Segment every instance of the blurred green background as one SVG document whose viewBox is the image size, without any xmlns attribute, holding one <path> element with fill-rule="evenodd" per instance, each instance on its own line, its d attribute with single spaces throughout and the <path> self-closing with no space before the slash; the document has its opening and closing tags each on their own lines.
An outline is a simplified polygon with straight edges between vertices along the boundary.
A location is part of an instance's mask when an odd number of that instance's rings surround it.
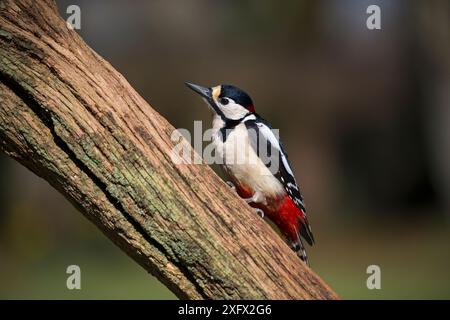
<svg viewBox="0 0 450 320">
<path fill-rule="evenodd" d="M 81 35 L 89 45 L 113 65 L 153 107 L 178 128 L 193 128 L 193 120 L 204 120 L 204 130 L 210 123 L 210 115 L 203 103 L 182 85 L 185 80 L 209 86 L 230 82 L 249 92 L 259 113 L 279 129 L 305 197 L 317 244 L 308 250 L 313 269 L 345 299 L 449 299 L 450 292 L 450 4 L 447 0 L 401 1 L 330 0 L 326 1 L 218 1 L 198 0 L 188 1 L 62 0 L 57 2 L 63 17 L 67 18 L 66 7 L 75 3 L 81 7 Z M 156 299 L 176 298 L 170 292 L 111 243 L 61 196 L 45 182 L 4 156 L 0 154 L 0 298 L 50 299 L 57 298 L 72 299 L 91 298 Z M 366 9 L 371 3 L 381 6 L 382 30 L 371 31 L 366 28 Z M 73 264 L 80 265 L 82 274 L 82 289 L 69 291 L 66 287 L 66 267 Z M 368 290 L 366 268 L 373 263 L 381 268 L 381 290 Z"/>
</svg>

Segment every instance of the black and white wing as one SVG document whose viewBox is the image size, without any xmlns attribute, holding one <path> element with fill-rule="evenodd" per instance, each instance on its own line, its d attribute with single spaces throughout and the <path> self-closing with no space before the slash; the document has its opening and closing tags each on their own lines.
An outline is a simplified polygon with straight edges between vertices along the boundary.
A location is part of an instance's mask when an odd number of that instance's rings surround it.
<svg viewBox="0 0 450 320">
<path fill-rule="evenodd" d="M 244 121 L 249 133 L 250 142 L 253 148 L 256 152 L 258 156 L 277 179 L 281 182 L 287 193 L 294 203 L 304 213 L 304 222 L 300 231 L 301 234 L 311 246 L 314 242 L 314 238 L 306 218 L 306 210 L 303 197 L 300 189 L 297 183 L 292 170 L 286 153 L 278 136 L 267 122 L 258 116 L 255 116 Z"/>
</svg>

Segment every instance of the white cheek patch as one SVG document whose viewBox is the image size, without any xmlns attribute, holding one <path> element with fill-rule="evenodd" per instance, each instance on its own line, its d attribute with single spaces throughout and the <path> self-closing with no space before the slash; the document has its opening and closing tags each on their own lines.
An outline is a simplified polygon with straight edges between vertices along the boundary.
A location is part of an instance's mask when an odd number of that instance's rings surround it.
<svg viewBox="0 0 450 320">
<path fill-rule="evenodd" d="M 235 103 L 232 99 L 229 99 L 229 103 L 225 105 L 220 105 L 222 104 L 218 103 L 219 107 L 226 117 L 230 119 L 234 119 L 236 120 L 241 118 L 245 116 L 248 112 L 248 110 L 240 105 Z"/>
</svg>

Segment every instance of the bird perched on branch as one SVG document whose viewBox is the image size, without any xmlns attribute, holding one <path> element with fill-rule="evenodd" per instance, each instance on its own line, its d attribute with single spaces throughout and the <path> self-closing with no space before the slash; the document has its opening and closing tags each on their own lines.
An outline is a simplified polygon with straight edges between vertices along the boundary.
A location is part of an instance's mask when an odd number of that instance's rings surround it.
<svg viewBox="0 0 450 320">
<path fill-rule="evenodd" d="M 213 110 L 212 141 L 222 167 L 231 181 L 228 182 L 238 193 L 243 198 L 263 216 L 266 215 L 281 231 L 292 248 L 302 260 L 308 263 L 307 255 L 302 242 L 302 237 L 312 246 L 315 241 L 307 218 L 304 201 L 283 147 L 274 129 L 256 113 L 252 100 L 243 90 L 231 85 L 220 85 L 213 87 L 204 87 L 190 83 L 185 83 L 188 87 L 203 97 L 209 107 Z"/>
</svg>

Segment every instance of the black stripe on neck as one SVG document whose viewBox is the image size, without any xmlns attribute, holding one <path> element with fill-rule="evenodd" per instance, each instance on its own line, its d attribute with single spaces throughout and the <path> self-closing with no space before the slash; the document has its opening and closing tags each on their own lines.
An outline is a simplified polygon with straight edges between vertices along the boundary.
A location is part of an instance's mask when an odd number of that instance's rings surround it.
<svg viewBox="0 0 450 320">
<path fill-rule="evenodd" d="M 242 122 L 245 118 L 253 114 L 249 112 L 249 113 L 238 119 L 234 119 L 222 118 L 225 123 L 225 125 L 219 130 L 221 134 L 222 138 L 222 141 L 225 142 L 228 136 L 229 132 Z"/>
</svg>

